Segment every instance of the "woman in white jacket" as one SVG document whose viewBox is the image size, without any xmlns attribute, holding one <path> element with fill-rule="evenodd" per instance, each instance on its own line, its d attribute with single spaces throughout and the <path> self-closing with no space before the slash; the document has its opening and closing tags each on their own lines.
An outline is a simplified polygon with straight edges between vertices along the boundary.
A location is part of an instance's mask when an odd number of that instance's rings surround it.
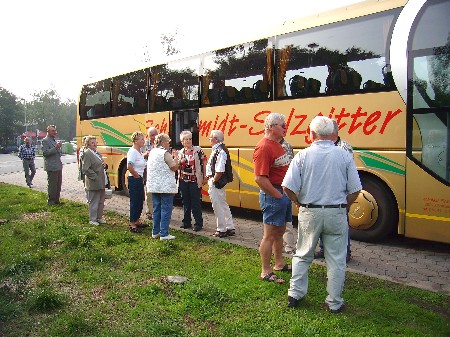
<svg viewBox="0 0 450 337">
<path fill-rule="evenodd" d="M 155 141 L 155 147 L 150 152 L 147 163 L 147 191 L 152 194 L 153 210 L 153 221 L 152 238 L 160 238 L 160 240 L 170 240 L 176 237 L 169 234 L 169 226 L 171 219 L 174 195 L 178 192 L 175 176 L 175 172 L 179 169 L 178 159 L 177 158 L 178 154 L 176 150 L 171 154 L 168 152 L 171 139 L 167 134 L 161 133 L 156 136 Z"/>
</svg>

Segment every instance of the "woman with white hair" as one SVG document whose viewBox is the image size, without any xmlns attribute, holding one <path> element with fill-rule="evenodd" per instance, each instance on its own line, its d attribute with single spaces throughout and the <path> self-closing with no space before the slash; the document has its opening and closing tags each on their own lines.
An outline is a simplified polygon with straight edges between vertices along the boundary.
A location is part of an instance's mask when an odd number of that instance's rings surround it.
<svg viewBox="0 0 450 337">
<path fill-rule="evenodd" d="M 203 226 L 203 220 L 201 208 L 201 187 L 207 182 L 205 170 L 206 164 L 206 157 L 201 147 L 192 145 L 192 133 L 189 131 L 181 131 L 180 138 L 183 148 L 178 153 L 178 157 L 180 165 L 179 172 L 179 183 L 183 206 L 184 214 L 183 221 L 181 228 L 187 229 L 192 227 L 191 220 L 191 211 L 195 220 L 194 231 L 200 231 Z"/>
<path fill-rule="evenodd" d="M 146 190 L 152 194 L 153 212 L 153 221 L 152 238 L 163 240 L 171 240 L 176 237 L 169 234 L 169 228 L 173 207 L 173 202 L 174 196 L 178 191 L 175 177 L 175 173 L 179 168 L 177 156 L 179 152 L 175 151 L 171 154 L 168 152 L 171 139 L 167 134 L 161 133 L 156 136 L 155 141 L 155 146 L 150 152 L 148 157 L 147 168 L 148 176 Z"/>
</svg>

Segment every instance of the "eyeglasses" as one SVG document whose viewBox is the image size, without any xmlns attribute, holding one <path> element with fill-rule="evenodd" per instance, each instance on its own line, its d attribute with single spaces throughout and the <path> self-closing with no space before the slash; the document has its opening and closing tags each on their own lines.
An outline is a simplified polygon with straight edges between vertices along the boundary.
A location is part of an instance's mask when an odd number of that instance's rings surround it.
<svg viewBox="0 0 450 337">
<path fill-rule="evenodd" d="M 287 127 L 285 123 L 281 124 L 272 124 L 272 126 L 276 126 L 275 125 L 282 127 L 283 129 L 287 129 L 285 128 Z"/>
<path fill-rule="evenodd" d="M 192 138 L 184 138 L 183 141 L 188 140 L 192 140 Z"/>
</svg>

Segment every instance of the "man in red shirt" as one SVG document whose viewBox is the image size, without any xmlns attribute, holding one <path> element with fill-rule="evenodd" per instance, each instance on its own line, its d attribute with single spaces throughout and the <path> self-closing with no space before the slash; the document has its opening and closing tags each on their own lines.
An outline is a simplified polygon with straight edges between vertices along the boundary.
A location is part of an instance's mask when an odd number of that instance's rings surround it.
<svg viewBox="0 0 450 337">
<path fill-rule="evenodd" d="M 280 187 L 289 166 L 290 159 L 280 142 L 286 135 L 286 127 L 284 115 L 272 112 L 265 118 L 264 129 L 265 135 L 256 146 L 253 157 L 254 167 L 255 181 L 260 188 L 259 200 L 263 216 L 264 234 L 259 249 L 262 262 L 262 269 L 260 278 L 266 281 L 280 283 L 285 281 L 272 272 L 275 271 L 291 271 L 291 266 L 284 263 L 282 254 L 283 244 L 283 237 L 286 227 L 286 222 L 292 222 L 292 203 Z M 273 270 L 270 263 L 273 252 L 275 262 Z"/>
</svg>

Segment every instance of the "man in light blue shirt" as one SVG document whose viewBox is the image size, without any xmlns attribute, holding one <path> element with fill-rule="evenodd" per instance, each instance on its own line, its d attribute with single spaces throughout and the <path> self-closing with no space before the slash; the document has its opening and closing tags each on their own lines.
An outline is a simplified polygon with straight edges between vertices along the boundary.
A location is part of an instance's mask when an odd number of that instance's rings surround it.
<svg viewBox="0 0 450 337">
<path fill-rule="evenodd" d="M 340 313 L 344 308 L 344 301 L 341 296 L 345 279 L 347 238 L 348 234 L 347 213 L 347 207 L 355 201 L 362 187 L 352 155 L 343 149 L 335 145 L 333 141 L 333 133 L 334 129 L 332 120 L 323 116 L 316 116 L 310 124 L 310 138 L 313 142 L 311 146 L 299 152 L 292 161 L 286 174 L 282 184 L 284 191 L 299 209 L 298 221 L 299 233 L 297 249 L 292 261 L 292 276 L 288 293 L 288 307 L 296 307 L 301 299 L 306 295 L 308 286 L 308 269 L 314 257 L 314 251 L 320 236 L 323 238 L 328 279 L 327 286 L 328 295 L 325 301 L 325 308 L 333 313 Z"/>
</svg>

